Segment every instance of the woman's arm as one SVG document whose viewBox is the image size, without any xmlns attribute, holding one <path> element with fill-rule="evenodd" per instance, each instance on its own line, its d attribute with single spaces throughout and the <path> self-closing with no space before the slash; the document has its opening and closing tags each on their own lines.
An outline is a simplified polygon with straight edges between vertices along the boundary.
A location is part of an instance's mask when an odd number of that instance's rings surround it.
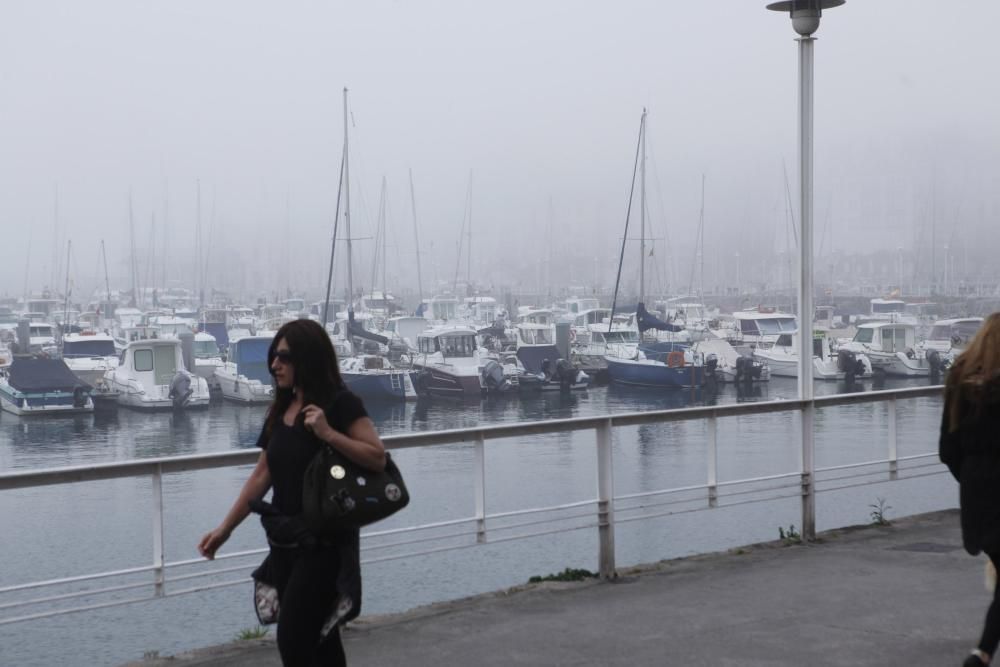
<svg viewBox="0 0 1000 667">
<path fill-rule="evenodd" d="M 349 427 L 347 436 L 331 428 L 322 409 L 312 404 L 303 408 L 305 426 L 319 438 L 334 447 L 350 460 L 370 470 L 381 471 L 385 468 L 386 458 L 384 446 L 371 419 L 367 416 L 356 419 Z"/>
<path fill-rule="evenodd" d="M 232 532 L 246 517 L 250 513 L 249 502 L 263 497 L 271 487 L 271 477 L 267 462 L 266 451 L 262 451 L 254 469 L 243 486 L 238 497 L 218 527 L 203 536 L 197 547 L 203 557 L 213 559 L 217 550 L 230 536 Z"/>
</svg>

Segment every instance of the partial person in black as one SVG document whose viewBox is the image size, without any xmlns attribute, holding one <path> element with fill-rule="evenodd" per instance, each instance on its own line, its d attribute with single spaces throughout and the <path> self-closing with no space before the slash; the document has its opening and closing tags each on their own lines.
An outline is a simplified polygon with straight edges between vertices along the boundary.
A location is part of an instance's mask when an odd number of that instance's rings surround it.
<svg viewBox="0 0 1000 667">
<path fill-rule="evenodd" d="M 284 667 L 347 665 L 338 627 L 358 615 L 361 605 L 361 579 L 358 529 L 347 529 L 318 540 L 303 529 L 298 517 L 302 514 L 303 475 L 317 448 L 328 444 L 359 465 L 377 472 L 385 468 L 385 449 L 360 399 L 346 389 L 339 373 L 336 355 L 327 334 L 318 323 L 300 318 L 283 326 L 276 334 L 267 356 L 276 391 L 257 445 L 264 450 L 234 504 L 218 527 L 203 536 L 197 548 L 209 560 L 253 508 L 263 511 L 271 552 L 253 577 L 278 590 L 277 644 Z M 269 489 L 273 489 L 270 505 L 261 501 Z"/>
<path fill-rule="evenodd" d="M 972 556 L 984 551 L 994 566 L 1000 567 L 1000 313 L 993 313 L 986 320 L 966 350 L 957 358 L 946 379 L 945 403 L 940 433 L 939 456 L 960 484 L 960 507 L 963 545 Z M 994 588 L 993 599 L 988 609 L 980 642 L 963 663 L 963 667 L 981 667 L 989 664 L 1000 642 L 1000 586 Z"/>
</svg>

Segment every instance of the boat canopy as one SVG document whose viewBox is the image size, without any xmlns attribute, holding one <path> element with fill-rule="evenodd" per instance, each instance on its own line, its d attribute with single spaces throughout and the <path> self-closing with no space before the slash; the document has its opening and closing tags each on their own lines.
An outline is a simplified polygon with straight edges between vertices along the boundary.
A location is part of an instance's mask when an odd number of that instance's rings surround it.
<svg viewBox="0 0 1000 667">
<path fill-rule="evenodd" d="M 648 312 L 643 302 L 641 302 L 637 304 L 636 313 L 636 318 L 638 329 L 640 333 L 649 329 L 653 329 L 663 331 L 677 332 L 684 331 L 684 327 L 671 324 L 663 321 Z"/>
<path fill-rule="evenodd" d="M 268 351 L 273 339 L 260 337 L 238 339 L 233 345 L 234 350 L 232 359 L 236 364 L 238 373 L 250 379 L 254 379 L 266 384 L 270 384 L 272 380 L 268 366 Z"/>
<path fill-rule="evenodd" d="M 14 388 L 23 393 L 44 392 L 72 392 L 78 388 L 91 389 L 90 385 L 80 379 L 68 368 L 63 360 L 43 357 L 36 358 L 15 358 L 8 370 L 8 382 Z"/>
</svg>

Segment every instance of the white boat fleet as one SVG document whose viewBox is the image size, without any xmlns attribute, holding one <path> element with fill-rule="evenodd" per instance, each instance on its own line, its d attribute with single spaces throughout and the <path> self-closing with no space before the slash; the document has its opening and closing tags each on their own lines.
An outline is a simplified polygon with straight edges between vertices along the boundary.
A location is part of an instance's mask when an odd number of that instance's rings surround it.
<svg viewBox="0 0 1000 667">
<path fill-rule="evenodd" d="M 608 376 L 612 382 L 657 388 L 698 387 L 714 382 L 761 382 L 773 377 L 797 377 L 800 328 L 794 316 L 773 308 L 742 309 L 726 317 L 691 296 L 659 301 L 650 326 L 645 310 L 614 314 L 594 297 L 573 298 L 550 306 L 519 307 L 511 314 L 492 297 L 441 294 L 425 300 L 414 315 L 401 315 L 390 294 L 372 293 L 355 304 L 364 310 L 348 313 L 345 303 L 330 303 L 327 328 L 340 358 L 340 371 L 349 388 L 368 399 L 410 400 L 424 395 L 457 398 L 550 391 L 584 391 L 596 377 Z M 276 329 L 296 317 L 323 318 L 323 304 L 292 298 L 284 303 L 255 308 L 243 306 L 156 309 L 118 308 L 111 317 L 101 317 L 100 311 L 65 313 L 62 320 L 87 326 L 64 335 L 52 316 L 53 303 L 31 302 L 32 309 L 15 314 L 0 309 L 0 406 L 20 415 L 91 411 L 96 403 L 148 410 L 184 410 L 206 407 L 213 395 L 241 404 L 264 404 L 274 397 L 266 356 Z M 925 337 L 918 334 L 919 321 L 903 300 L 872 298 L 870 312 L 843 322 L 833 322 L 831 308 L 826 322 L 812 322 L 813 374 L 817 380 L 854 382 L 875 376 L 928 377 L 944 371 L 968 343 L 984 319 L 977 316 L 934 321 Z M 15 355 L 15 340 L 27 333 L 24 355 Z"/>
</svg>

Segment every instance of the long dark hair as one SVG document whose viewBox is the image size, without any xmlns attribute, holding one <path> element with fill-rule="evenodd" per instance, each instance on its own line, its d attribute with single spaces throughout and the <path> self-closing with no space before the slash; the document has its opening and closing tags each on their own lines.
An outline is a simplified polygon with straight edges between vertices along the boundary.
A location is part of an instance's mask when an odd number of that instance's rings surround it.
<svg viewBox="0 0 1000 667">
<path fill-rule="evenodd" d="M 963 411 L 970 403 L 977 413 L 981 412 L 983 401 L 989 396 L 984 385 L 1000 378 L 1000 312 L 988 316 L 964 352 L 958 356 L 948 374 L 946 381 L 945 403 L 949 419 L 949 430 L 954 431 L 958 428 L 963 417 Z"/>
<path fill-rule="evenodd" d="M 267 360 L 269 372 L 276 356 L 277 347 L 281 340 L 286 340 L 292 359 L 291 364 L 294 369 L 294 388 L 274 387 L 274 399 L 269 409 L 266 424 L 266 431 L 270 433 L 276 419 L 281 419 L 291 403 L 295 390 L 301 391 L 304 404 L 314 404 L 324 407 L 334 395 L 346 388 L 339 371 L 339 365 L 333 345 L 327 332 L 315 321 L 307 319 L 297 319 L 284 324 L 275 335 L 268 350 Z"/>
</svg>

